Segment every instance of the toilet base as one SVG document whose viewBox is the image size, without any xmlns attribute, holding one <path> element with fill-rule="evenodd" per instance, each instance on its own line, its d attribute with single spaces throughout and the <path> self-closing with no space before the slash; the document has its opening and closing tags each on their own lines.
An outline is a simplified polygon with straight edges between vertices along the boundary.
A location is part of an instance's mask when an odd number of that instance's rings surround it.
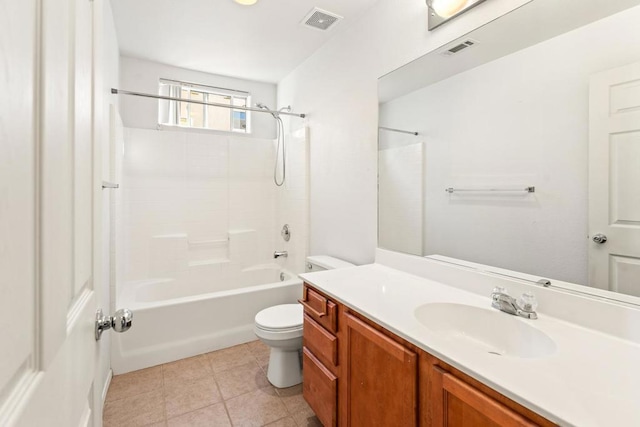
<svg viewBox="0 0 640 427">
<path fill-rule="evenodd" d="M 285 349 L 271 347 L 267 376 L 270 383 L 277 388 L 285 388 L 294 386 L 302 382 L 302 371 L 300 361 L 299 349 Z"/>
</svg>

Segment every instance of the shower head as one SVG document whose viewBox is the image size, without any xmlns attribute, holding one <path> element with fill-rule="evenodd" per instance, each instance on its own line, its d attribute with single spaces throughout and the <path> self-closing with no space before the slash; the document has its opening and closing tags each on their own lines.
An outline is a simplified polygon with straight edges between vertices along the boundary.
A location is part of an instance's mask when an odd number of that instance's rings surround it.
<svg viewBox="0 0 640 427">
<path fill-rule="evenodd" d="M 279 116 L 278 112 L 274 112 L 270 110 L 270 108 L 263 103 L 259 102 L 255 104 L 257 108 L 269 111 L 274 118 L 278 119 L 279 117 Z"/>
</svg>

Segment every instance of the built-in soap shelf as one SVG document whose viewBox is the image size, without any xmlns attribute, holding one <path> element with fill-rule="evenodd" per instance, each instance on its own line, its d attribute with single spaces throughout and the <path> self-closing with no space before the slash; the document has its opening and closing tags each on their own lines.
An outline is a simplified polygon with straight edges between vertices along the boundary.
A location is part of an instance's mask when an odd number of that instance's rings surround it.
<svg viewBox="0 0 640 427">
<path fill-rule="evenodd" d="M 225 238 L 195 240 L 197 239 L 189 239 L 188 233 L 180 233 L 157 235 L 153 235 L 151 241 L 152 247 L 150 269 L 153 274 L 171 275 L 187 269 L 199 269 L 216 268 L 231 264 L 233 259 L 240 269 L 257 264 L 260 258 L 260 254 L 256 245 L 257 231 L 253 229 L 229 229 Z"/>
<path fill-rule="evenodd" d="M 220 246 L 227 245 L 229 242 L 229 238 L 225 238 L 227 239 L 207 240 L 198 240 L 194 241 L 190 240 L 188 242 L 188 246 L 191 247 L 215 246 Z"/>
</svg>

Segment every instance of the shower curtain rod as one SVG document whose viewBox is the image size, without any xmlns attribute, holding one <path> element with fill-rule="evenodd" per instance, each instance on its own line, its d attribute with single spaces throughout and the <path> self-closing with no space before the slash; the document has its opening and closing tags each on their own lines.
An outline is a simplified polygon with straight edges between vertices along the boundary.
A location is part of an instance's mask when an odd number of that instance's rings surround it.
<svg viewBox="0 0 640 427">
<path fill-rule="evenodd" d="M 233 106 L 224 104 L 204 102 L 200 101 L 164 96 L 123 90 L 112 88 L 110 93 L 118 95 L 128 95 L 164 100 L 191 103 L 202 105 L 226 108 L 230 109 L 248 111 L 273 114 L 278 115 L 284 115 L 305 118 L 307 114 L 294 113 L 264 109 L 249 107 Z"/>
<path fill-rule="evenodd" d="M 398 129 L 386 127 L 379 127 L 380 130 L 385 130 L 393 132 L 403 133 L 412 135 L 417 136 L 419 135 L 419 133 L 415 131 L 409 131 Z"/>
</svg>

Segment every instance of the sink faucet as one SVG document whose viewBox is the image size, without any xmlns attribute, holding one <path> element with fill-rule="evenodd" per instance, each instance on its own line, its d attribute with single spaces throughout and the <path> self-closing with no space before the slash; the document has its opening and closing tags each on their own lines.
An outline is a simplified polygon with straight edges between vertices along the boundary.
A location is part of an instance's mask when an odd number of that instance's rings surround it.
<svg viewBox="0 0 640 427">
<path fill-rule="evenodd" d="M 274 259 L 276 259 L 282 257 L 288 257 L 288 255 L 287 251 L 275 251 L 274 254 Z"/>
<path fill-rule="evenodd" d="M 534 295 L 530 292 L 525 292 L 518 301 L 509 295 L 506 289 L 502 287 L 495 287 L 491 295 L 492 303 L 492 307 L 501 311 L 514 315 L 529 319 L 537 319 L 538 317 L 535 311 L 537 307 L 537 302 Z"/>
</svg>

